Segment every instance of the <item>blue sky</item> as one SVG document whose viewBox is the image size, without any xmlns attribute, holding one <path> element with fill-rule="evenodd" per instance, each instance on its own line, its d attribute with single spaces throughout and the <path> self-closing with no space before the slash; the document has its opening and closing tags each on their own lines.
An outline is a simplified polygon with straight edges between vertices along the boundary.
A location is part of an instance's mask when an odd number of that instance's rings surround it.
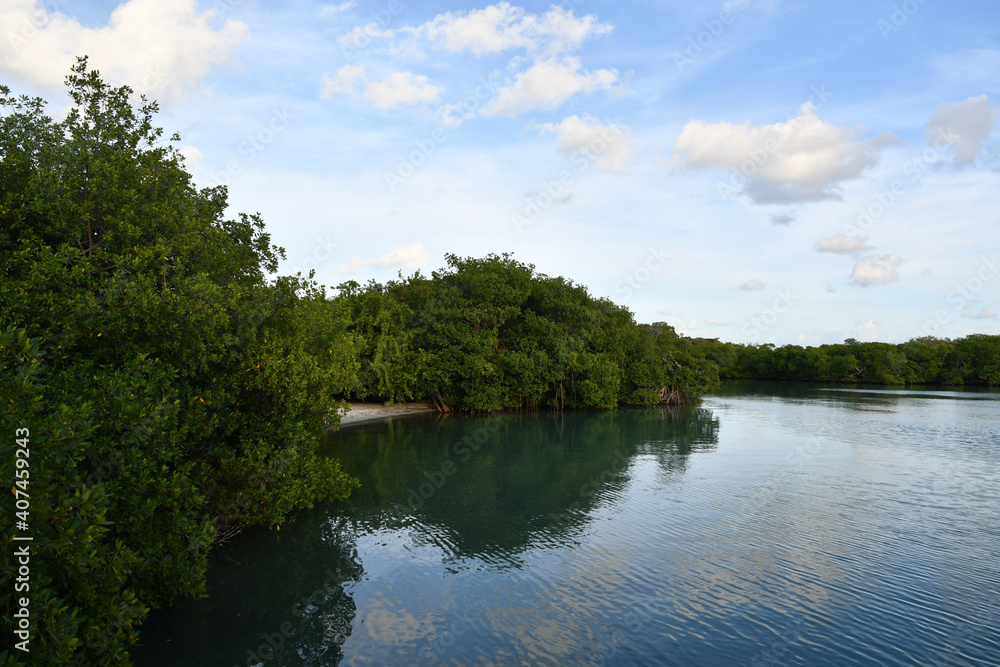
<svg viewBox="0 0 1000 667">
<path fill-rule="evenodd" d="M 384 280 L 443 267 L 445 253 L 479 256 L 509 251 L 544 274 L 565 276 L 631 309 L 639 321 L 668 321 L 686 334 L 740 342 L 822 344 L 852 338 L 897 342 L 924 335 L 957 337 L 975 332 L 1000 333 L 1000 129 L 1000 5 L 990 2 L 935 1 L 818 3 L 775 0 L 716 2 L 414 3 L 403 0 L 266 3 L 249 0 L 132 0 L 126 3 L 0 0 L 0 83 L 50 99 L 54 115 L 66 109 L 61 83 L 75 55 L 86 54 L 106 78 L 160 100 L 162 126 L 180 133 L 188 166 L 199 185 L 227 184 L 233 211 L 259 212 L 288 256 L 282 272 L 315 269 L 320 282 Z"/>
</svg>

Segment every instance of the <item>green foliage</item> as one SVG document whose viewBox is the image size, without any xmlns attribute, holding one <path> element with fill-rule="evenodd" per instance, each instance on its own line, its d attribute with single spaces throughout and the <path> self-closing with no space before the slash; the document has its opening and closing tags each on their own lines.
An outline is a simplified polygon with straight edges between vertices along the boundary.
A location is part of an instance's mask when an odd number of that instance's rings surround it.
<svg viewBox="0 0 1000 667">
<path fill-rule="evenodd" d="M 929 337 L 917 338 L 901 344 L 866 342 L 848 339 L 842 344 L 806 348 L 792 345 L 776 348 L 772 345 L 741 345 L 696 338 L 691 344 L 705 349 L 705 356 L 719 364 L 721 378 L 730 378 L 832 382 L 854 382 L 896 385 L 907 384 L 984 385 L 995 386 L 1000 384 L 1000 336 L 975 334 L 958 340 L 938 339 Z"/>
<path fill-rule="evenodd" d="M 39 383 L 41 364 L 38 341 L 29 339 L 23 330 L 10 327 L 0 333 L 0 407 L 4 432 L 0 474 L 5 482 L 15 479 L 15 474 L 28 481 L 24 487 L 30 497 L 29 531 L 18 531 L 14 525 L 3 531 L 3 555 L 0 559 L 5 585 L 0 592 L 5 644 L 12 644 L 14 616 L 20 597 L 28 598 L 31 617 L 30 654 L 11 648 L 6 660 L 41 665 L 68 664 L 79 658 L 96 664 L 120 664 L 127 661 L 127 649 L 137 641 L 135 629 L 148 611 L 130 585 L 130 577 L 141 560 L 136 551 L 110 534 L 114 523 L 108 513 L 116 506 L 104 474 L 87 471 L 86 460 L 92 448 L 96 429 L 88 402 L 71 407 L 47 401 L 47 389 Z M 19 564 L 14 549 L 30 545 L 28 588 L 14 592 L 14 583 Z M 15 429 L 28 429 L 28 466 L 15 468 L 14 439 Z M 32 541 L 14 542 L 14 535 L 30 536 Z M 5 651 L 0 651 L 0 664 L 5 664 Z"/>
<path fill-rule="evenodd" d="M 55 562 L 50 576 L 38 578 L 39 642 L 52 644 L 53 665 L 86 653 L 89 638 L 110 651 L 98 664 L 121 661 L 147 606 L 162 605 L 178 595 L 204 595 L 208 551 L 214 542 L 249 524 L 279 526 L 295 510 L 348 495 L 355 484 L 332 459 L 316 455 L 319 436 L 336 417 L 335 409 L 357 375 L 357 345 L 342 304 L 330 301 L 310 277 L 270 278 L 283 255 L 254 214 L 228 219 L 225 188 L 195 189 L 179 155 L 154 126 L 155 103 L 132 106 L 128 88 L 110 88 L 81 59 L 67 80 L 73 107 L 62 122 L 45 117 L 43 101 L 0 94 L 0 321 L 7 327 L 4 350 L 17 348 L 34 370 L 32 385 L 9 385 L 5 416 L 43 434 L 38 456 L 40 495 L 53 505 L 33 518 L 32 529 L 52 536 L 37 543 L 38 562 Z M 28 373 L 10 364 L 4 373 Z"/>
<path fill-rule="evenodd" d="M 448 267 L 426 277 L 419 274 L 384 285 L 372 282 L 363 288 L 353 282 L 340 285 L 340 299 L 352 314 L 352 329 L 362 341 L 361 372 L 352 392 L 358 397 L 393 401 L 411 398 L 431 398 L 441 406 L 484 411 L 531 408 L 542 406 L 612 408 L 622 403 L 645 404 L 690 401 L 718 383 L 717 366 L 666 325 L 638 326 L 629 311 L 604 299 L 593 299 L 581 285 L 542 275 L 506 254 L 476 259 L 447 255 Z"/>
</svg>

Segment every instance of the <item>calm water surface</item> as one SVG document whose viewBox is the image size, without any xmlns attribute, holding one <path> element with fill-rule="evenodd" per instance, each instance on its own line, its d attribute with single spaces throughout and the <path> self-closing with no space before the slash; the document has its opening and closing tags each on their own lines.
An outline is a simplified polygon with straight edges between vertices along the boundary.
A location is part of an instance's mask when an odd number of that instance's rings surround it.
<svg viewBox="0 0 1000 667">
<path fill-rule="evenodd" d="M 143 628 L 137 665 L 1000 665 L 1000 392 L 857 388 L 744 383 L 728 385 L 693 409 L 466 417 L 419 416 L 331 433 L 324 447 L 364 484 L 349 501 L 307 511 L 280 532 L 250 531 L 213 555 L 208 600 L 186 601 L 153 614 Z"/>
</svg>

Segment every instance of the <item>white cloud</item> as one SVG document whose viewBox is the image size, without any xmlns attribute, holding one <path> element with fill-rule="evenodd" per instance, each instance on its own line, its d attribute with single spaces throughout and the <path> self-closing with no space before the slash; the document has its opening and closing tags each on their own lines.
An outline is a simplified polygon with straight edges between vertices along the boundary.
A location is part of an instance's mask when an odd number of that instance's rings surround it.
<svg viewBox="0 0 1000 667">
<path fill-rule="evenodd" d="M 600 169 L 619 172 L 625 172 L 625 163 L 632 155 L 634 150 L 629 141 L 631 129 L 605 124 L 587 115 L 582 118 L 574 115 L 563 119 L 560 123 L 549 123 L 542 125 L 540 129 L 557 134 L 559 147 L 563 153 L 570 154 L 582 150 L 596 156 L 595 165 Z"/>
<path fill-rule="evenodd" d="M 337 71 L 336 76 L 332 78 L 328 75 L 324 75 L 323 84 L 321 88 L 321 97 L 326 98 L 339 94 L 352 95 L 356 93 L 357 84 L 366 82 L 366 77 L 364 65 L 347 65 L 341 68 Z"/>
<path fill-rule="evenodd" d="M 974 319 L 992 319 L 997 317 L 997 310 L 990 307 L 985 307 L 976 312 L 975 312 L 971 306 L 966 306 L 961 313 L 962 317 Z"/>
<path fill-rule="evenodd" d="M 899 280 L 896 268 L 903 260 L 897 255 L 892 254 L 888 255 L 873 255 L 862 259 L 855 263 L 850 279 L 856 284 L 863 286 L 882 285 Z"/>
<path fill-rule="evenodd" d="M 571 11 L 554 5 L 543 14 L 527 13 L 524 8 L 501 2 L 482 9 L 443 13 L 422 24 L 394 29 L 384 29 L 375 23 L 357 27 L 337 40 L 343 45 L 360 48 L 377 39 L 388 40 L 387 52 L 423 58 L 422 48 L 427 45 L 452 53 L 468 52 L 478 56 L 497 54 L 514 49 L 523 49 L 526 53 L 550 57 L 578 49 L 587 38 L 611 33 L 612 25 L 598 22 L 594 15 L 578 17 Z M 399 41 L 391 41 L 398 36 L 403 38 Z"/>
<path fill-rule="evenodd" d="M 857 238 L 850 238 L 843 234 L 838 234 L 830 238 L 822 239 L 816 243 L 815 250 L 822 252 L 826 252 L 838 254 L 853 254 L 868 251 L 874 249 L 866 244 L 867 237 Z"/>
<path fill-rule="evenodd" d="M 686 333 L 698 329 L 697 321 L 700 317 L 696 316 L 689 322 L 685 322 L 682 320 L 674 318 L 668 323 L 673 326 L 678 333 Z"/>
<path fill-rule="evenodd" d="M 324 4 L 319 14 L 320 18 L 327 18 L 349 10 L 356 7 L 357 3 L 353 0 L 349 0 L 336 5 Z"/>
<path fill-rule="evenodd" d="M 540 50 L 555 53 L 576 50 L 588 37 L 610 33 L 611 25 L 599 23 L 594 15 L 575 17 L 572 11 L 554 5 L 543 15 L 526 13 L 523 8 L 501 2 L 479 10 L 440 14 L 430 21 L 412 30 L 414 34 L 422 36 L 440 48 L 452 52 L 468 51 L 478 56 L 500 53 L 512 49 L 524 49 L 530 52 Z"/>
<path fill-rule="evenodd" d="M 203 159 L 203 153 L 195 146 L 186 145 L 181 147 L 178 152 L 183 156 L 186 168 L 191 168 Z"/>
<path fill-rule="evenodd" d="M 971 164 L 989 137 L 998 117 L 1000 117 L 997 107 L 985 94 L 978 97 L 971 97 L 962 102 L 939 106 L 926 126 L 928 143 L 933 144 L 939 141 L 941 136 L 947 137 L 955 146 L 955 166 L 963 166 Z"/>
<path fill-rule="evenodd" d="M 395 72 L 380 82 L 367 81 L 364 65 L 346 65 L 338 70 L 335 78 L 325 74 L 321 90 L 321 97 L 326 98 L 336 95 L 359 96 L 358 87 L 363 86 L 361 97 L 383 111 L 400 105 L 414 105 L 436 101 L 442 89 L 428 83 L 427 77 L 423 75 L 415 75 L 410 72 Z"/>
<path fill-rule="evenodd" d="M 381 82 L 370 82 L 365 92 L 365 98 L 375 106 L 384 110 L 400 105 L 413 105 L 435 101 L 439 97 L 441 89 L 428 83 L 425 75 L 415 75 L 410 72 L 395 72 Z"/>
<path fill-rule="evenodd" d="M 705 324 L 709 326 L 730 326 L 731 322 L 727 321 L 717 320 L 705 320 Z"/>
<path fill-rule="evenodd" d="M 488 115 L 513 115 L 520 112 L 537 109 L 554 109 L 575 95 L 582 93 L 592 93 L 598 90 L 609 90 L 621 79 L 616 69 L 603 69 L 592 71 L 581 70 L 580 60 L 572 56 L 560 59 L 549 59 L 536 62 L 525 71 L 518 73 L 513 83 L 498 90 L 492 102 L 482 112 Z"/>
<path fill-rule="evenodd" d="M 199 83 L 213 67 L 228 62 L 235 48 L 249 36 L 248 27 L 239 21 L 228 18 L 220 28 L 214 30 L 210 23 L 216 13 L 211 10 L 198 13 L 195 0 L 130 0 L 117 6 L 106 25 L 96 28 L 88 27 L 60 12 L 50 12 L 46 7 L 59 3 L 45 3 L 34 0 L 7 0 L 3 10 L 4 37 L 0 40 L 0 59 L 6 72 L 31 84 L 52 87 L 60 87 L 78 55 L 88 55 L 91 68 L 99 69 L 106 81 L 115 85 L 127 84 L 137 92 L 159 99 L 175 99 Z"/>
<path fill-rule="evenodd" d="M 740 285 L 735 288 L 739 290 L 752 291 L 763 290 L 766 286 L 764 282 L 758 279 L 751 279 Z"/>
<path fill-rule="evenodd" d="M 395 31 L 389 30 L 385 30 L 377 23 L 373 22 L 363 26 L 356 26 L 349 32 L 338 38 L 338 42 L 341 46 L 359 49 L 363 48 L 375 39 L 392 37 Z"/>
<path fill-rule="evenodd" d="M 725 122 L 713 123 L 697 120 L 690 121 L 676 138 L 673 156 L 674 164 L 691 169 L 727 169 L 734 172 L 727 189 L 745 194 L 756 203 L 789 203 L 840 198 L 840 182 L 859 177 L 863 171 L 877 163 L 880 149 L 896 141 L 888 132 L 868 140 L 858 140 L 856 130 L 839 127 L 819 119 L 810 102 L 802 106 L 799 116 L 784 122 L 754 127 L 748 121 L 740 125 Z"/>
<path fill-rule="evenodd" d="M 350 259 L 344 266 L 340 267 L 340 272 L 346 274 L 356 274 L 360 268 L 367 267 L 403 269 L 419 269 L 426 265 L 434 255 L 426 248 L 426 244 L 422 242 L 416 242 L 409 245 L 400 245 L 380 257 L 370 260 L 363 260 L 357 255 Z"/>
</svg>

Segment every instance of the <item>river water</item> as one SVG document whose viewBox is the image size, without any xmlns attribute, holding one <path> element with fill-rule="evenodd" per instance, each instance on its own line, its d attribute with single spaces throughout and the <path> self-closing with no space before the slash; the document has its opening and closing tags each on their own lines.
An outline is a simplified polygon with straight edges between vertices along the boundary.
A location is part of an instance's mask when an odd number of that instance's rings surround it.
<svg viewBox="0 0 1000 667">
<path fill-rule="evenodd" d="M 422 415 L 330 433 L 323 448 L 363 483 L 350 500 L 306 511 L 280 531 L 249 531 L 214 553 L 209 578 L 209 598 L 154 612 L 143 627 L 136 665 L 1000 665 L 1000 392 L 731 382 L 693 408 L 473 417 Z"/>
</svg>

